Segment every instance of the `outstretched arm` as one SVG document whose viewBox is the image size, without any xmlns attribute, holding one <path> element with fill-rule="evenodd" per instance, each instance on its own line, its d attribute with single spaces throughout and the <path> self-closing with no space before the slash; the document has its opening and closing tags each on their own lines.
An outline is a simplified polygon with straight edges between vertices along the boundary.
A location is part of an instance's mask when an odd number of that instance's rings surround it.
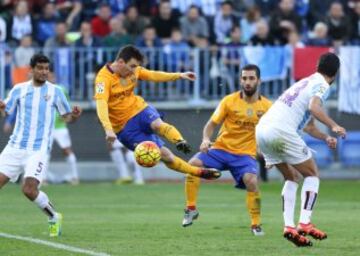
<svg viewBox="0 0 360 256">
<path fill-rule="evenodd" d="M 142 67 L 140 67 L 139 76 L 139 80 L 144 80 L 156 82 L 161 82 L 174 81 L 180 79 L 184 79 L 188 80 L 193 81 L 197 78 L 196 77 L 195 73 L 191 72 L 177 73 L 170 73 L 166 72 L 149 70 Z"/>
<path fill-rule="evenodd" d="M 75 106 L 72 108 L 72 112 L 64 115 L 62 115 L 62 119 L 66 122 L 68 123 L 75 122 L 80 116 L 82 112 L 82 110 L 79 106 Z"/>
<path fill-rule="evenodd" d="M 320 131 L 318 128 L 315 124 L 315 122 L 314 118 L 311 118 L 311 119 L 307 125 L 303 130 L 310 135 L 315 138 L 317 138 L 326 142 L 330 148 L 335 149 L 337 144 L 337 139 L 331 136 Z"/>
<path fill-rule="evenodd" d="M 110 144 L 111 144 L 115 141 L 116 137 L 116 135 L 113 130 L 109 117 L 108 110 L 108 104 L 106 100 L 102 99 L 98 99 L 97 101 L 96 99 L 96 104 L 97 114 L 100 121 L 105 131 L 106 137 L 106 141 Z"/>
<path fill-rule="evenodd" d="M 311 98 L 309 105 L 309 110 L 314 117 L 321 122 L 330 128 L 333 132 L 342 137 L 346 137 L 346 130 L 342 127 L 340 126 L 325 113 L 321 106 L 322 104 L 320 97 L 316 96 L 315 96 Z"/>
<path fill-rule="evenodd" d="M 211 138 L 214 132 L 217 125 L 217 124 L 210 119 L 206 124 L 204 127 L 203 131 L 203 135 L 202 142 L 200 146 L 200 151 L 203 152 L 207 152 L 211 146 Z"/>
</svg>

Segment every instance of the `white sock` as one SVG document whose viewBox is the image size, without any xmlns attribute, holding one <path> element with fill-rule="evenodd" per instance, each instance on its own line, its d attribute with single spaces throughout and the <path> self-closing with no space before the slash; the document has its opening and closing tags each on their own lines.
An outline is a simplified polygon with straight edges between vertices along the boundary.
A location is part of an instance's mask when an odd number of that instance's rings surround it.
<svg viewBox="0 0 360 256">
<path fill-rule="evenodd" d="M 303 184 L 301 194 L 301 207 L 300 218 L 299 222 L 305 224 L 307 224 L 311 222 L 311 217 L 313 208 L 315 204 L 317 198 L 319 187 L 319 178 L 315 176 L 305 177 Z"/>
<path fill-rule="evenodd" d="M 144 180 L 142 172 L 140 167 L 136 162 L 134 155 L 132 151 L 127 151 L 126 154 L 126 159 L 127 163 L 131 165 L 134 169 L 134 179 L 135 183 L 144 183 Z"/>
<path fill-rule="evenodd" d="M 50 218 L 48 219 L 54 220 L 52 219 L 57 219 L 58 215 L 50 202 L 48 197 L 44 192 L 40 191 L 37 197 L 33 202 L 38 205 L 38 207 L 42 209 L 45 214 Z"/>
<path fill-rule="evenodd" d="M 287 180 L 284 184 L 282 191 L 283 209 L 283 211 L 284 225 L 290 227 L 295 227 L 294 219 L 294 215 L 296 200 L 296 196 L 298 185 L 296 182 Z"/>
<path fill-rule="evenodd" d="M 123 155 L 120 149 L 113 149 L 110 153 L 111 158 L 115 165 L 118 172 L 118 176 L 121 178 L 126 178 L 130 177 L 126 163 Z"/>
<path fill-rule="evenodd" d="M 76 179 L 77 181 L 79 179 L 77 165 L 77 160 L 75 155 L 72 151 L 72 153 L 66 157 L 66 160 L 70 166 L 71 174 L 72 179 Z"/>
</svg>

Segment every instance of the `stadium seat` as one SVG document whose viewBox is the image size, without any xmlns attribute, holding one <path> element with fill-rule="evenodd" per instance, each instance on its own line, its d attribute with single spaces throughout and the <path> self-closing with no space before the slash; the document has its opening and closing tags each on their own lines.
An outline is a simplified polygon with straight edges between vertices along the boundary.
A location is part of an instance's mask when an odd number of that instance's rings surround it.
<svg viewBox="0 0 360 256">
<path fill-rule="evenodd" d="M 339 142 L 338 149 L 338 153 L 341 164 L 345 167 L 349 167 L 360 166 L 360 131 L 352 131 L 348 132 L 345 139 L 340 139 Z"/>
<path fill-rule="evenodd" d="M 309 135 L 305 134 L 303 138 L 306 143 L 311 149 L 315 151 L 314 153 L 313 151 L 313 156 L 316 162 L 319 167 L 327 167 L 333 163 L 333 153 L 332 151 L 325 142 L 318 139 L 314 138 Z"/>
</svg>

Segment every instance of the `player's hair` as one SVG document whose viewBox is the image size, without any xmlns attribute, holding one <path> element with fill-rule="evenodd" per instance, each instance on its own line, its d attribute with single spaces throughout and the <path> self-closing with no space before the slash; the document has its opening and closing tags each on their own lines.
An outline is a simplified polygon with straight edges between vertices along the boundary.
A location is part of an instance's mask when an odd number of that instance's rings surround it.
<svg viewBox="0 0 360 256">
<path fill-rule="evenodd" d="M 317 72 L 330 77 L 334 77 L 337 73 L 340 66 L 340 61 L 337 55 L 333 53 L 326 53 L 322 55 L 321 55 L 318 62 L 317 68 Z"/>
<path fill-rule="evenodd" d="M 249 64 L 245 65 L 242 69 L 242 71 L 244 70 L 251 71 L 255 71 L 257 78 L 260 79 L 261 75 L 261 74 L 260 70 L 258 66 L 254 64 Z"/>
<path fill-rule="evenodd" d="M 128 46 L 125 46 L 121 49 L 120 50 L 117 55 L 116 60 L 122 59 L 123 60 L 126 62 L 133 58 L 140 62 L 141 63 L 143 63 L 144 59 L 144 57 L 140 51 L 140 50 L 135 47 L 131 45 L 126 45 Z"/>
<path fill-rule="evenodd" d="M 30 61 L 30 67 L 33 68 L 39 63 L 50 63 L 50 61 L 48 57 L 41 53 L 38 53 L 33 55 Z"/>
</svg>

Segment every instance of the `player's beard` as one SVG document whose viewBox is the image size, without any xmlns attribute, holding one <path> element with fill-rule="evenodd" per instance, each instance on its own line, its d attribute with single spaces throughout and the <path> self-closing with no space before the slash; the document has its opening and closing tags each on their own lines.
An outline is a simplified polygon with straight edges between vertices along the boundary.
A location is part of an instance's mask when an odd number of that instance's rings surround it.
<svg viewBox="0 0 360 256">
<path fill-rule="evenodd" d="M 254 95 L 257 91 L 257 86 L 256 86 L 250 90 L 245 90 L 247 89 L 243 88 L 243 92 L 244 92 L 246 96 L 250 97 Z"/>
</svg>

